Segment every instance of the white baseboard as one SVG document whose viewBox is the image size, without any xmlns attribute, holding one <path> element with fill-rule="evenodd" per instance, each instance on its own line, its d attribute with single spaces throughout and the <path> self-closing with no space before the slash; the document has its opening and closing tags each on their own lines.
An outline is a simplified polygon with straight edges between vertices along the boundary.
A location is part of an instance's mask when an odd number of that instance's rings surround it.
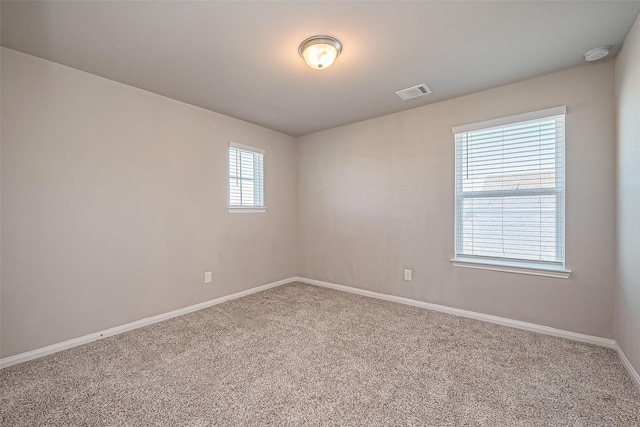
<svg viewBox="0 0 640 427">
<path fill-rule="evenodd" d="M 615 340 L 583 334 L 536 324 L 460 309 L 425 302 L 361 289 L 302 277 L 297 277 L 297 281 L 365 296 L 394 302 L 426 309 L 474 319 L 520 329 L 592 344 L 614 349 L 616 348 Z"/>
<path fill-rule="evenodd" d="M 51 345 L 5 358 L 0 359 L 0 369 L 31 360 L 104 338 L 146 326 L 209 307 L 242 297 L 286 284 L 298 280 L 294 277 L 267 284 L 193 305 L 169 312 L 146 318 L 105 330 Z"/>
<path fill-rule="evenodd" d="M 252 294 L 283 285 L 291 282 L 298 281 L 309 284 L 403 304 L 483 321 L 587 343 L 598 345 L 617 350 L 623 363 L 636 383 L 640 386 L 640 377 L 617 344 L 614 340 L 549 327 L 531 323 L 469 311 L 381 293 L 341 285 L 302 277 L 292 277 L 278 281 L 176 310 L 143 319 L 115 327 L 16 355 L 0 359 L 0 369 L 104 338 L 146 326 Z"/>
<path fill-rule="evenodd" d="M 640 375 L 635 369 L 624 353 L 620 346 L 616 342 L 616 349 L 619 356 L 623 364 L 632 378 L 636 384 L 639 389 L 640 387 Z"/>
</svg>

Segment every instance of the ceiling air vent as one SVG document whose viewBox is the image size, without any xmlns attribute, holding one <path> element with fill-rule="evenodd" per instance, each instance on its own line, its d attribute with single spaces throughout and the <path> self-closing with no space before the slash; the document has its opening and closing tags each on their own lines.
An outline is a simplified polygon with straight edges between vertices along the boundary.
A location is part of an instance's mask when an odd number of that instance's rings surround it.
<svg viewBox="0 0 640 427">
<path fill-rule="evenodd" d="M 407 100 L 425 95 L 431 93 L 431 90 L 424 83 L 419 85 L 415 86 L 395 92 L 397 96 L 403 100 Z"/>
</svg>

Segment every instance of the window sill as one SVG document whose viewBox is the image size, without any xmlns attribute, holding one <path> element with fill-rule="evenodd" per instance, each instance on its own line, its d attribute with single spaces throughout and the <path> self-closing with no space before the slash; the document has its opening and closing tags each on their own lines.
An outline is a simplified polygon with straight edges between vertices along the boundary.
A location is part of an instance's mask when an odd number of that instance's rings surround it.
<svg viewBox="0 0 640 427">
<path fill-rule="evenodd" d="M 480 269 L 530 275 L 567 279 L 571 275 L 572 271 L 561 267 L 548 266 L 514 262 L 494 260 L 484 260 L 469 258 L 455 258 L 450 260 L 454 266 L 459 267 Z"/>
<path fill-rule="evenodd" d="M 228 209 L 229 213 L 239 213 L 243 214 L 248 213 L 265 213 L 267 209 L 266 207 L 235 207 L 229 206 Z"/>
</svg>

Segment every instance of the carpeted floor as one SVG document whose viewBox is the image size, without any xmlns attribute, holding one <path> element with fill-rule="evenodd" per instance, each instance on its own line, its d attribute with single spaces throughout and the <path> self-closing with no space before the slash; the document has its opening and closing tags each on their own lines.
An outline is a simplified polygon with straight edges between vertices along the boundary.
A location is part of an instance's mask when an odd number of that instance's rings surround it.
<svg viewBox="0 0 640 427">
<path fill-rule="evenodd" d="M 0 419 L 1 426 L 141 426 L 278 425 L 561 426 L 640 426 L 640 394 L 613 350 L 298 283 L 293 283 L 120 335 L 115 336 L 1 370 Z"/>
</svg>

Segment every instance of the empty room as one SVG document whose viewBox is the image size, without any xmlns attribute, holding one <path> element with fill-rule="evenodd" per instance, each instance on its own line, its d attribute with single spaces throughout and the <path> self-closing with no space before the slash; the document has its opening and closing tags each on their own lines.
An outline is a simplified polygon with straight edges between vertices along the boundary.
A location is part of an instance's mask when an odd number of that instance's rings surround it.
<svg viewBox="0 0 640 427">
<path fill-rule="evenodd" d="M 239 425 L 434 426 L 640 426 L 640 1 L 0 1 L 0 58 L 0 426 L 235 426 Z"/>
</svg>

